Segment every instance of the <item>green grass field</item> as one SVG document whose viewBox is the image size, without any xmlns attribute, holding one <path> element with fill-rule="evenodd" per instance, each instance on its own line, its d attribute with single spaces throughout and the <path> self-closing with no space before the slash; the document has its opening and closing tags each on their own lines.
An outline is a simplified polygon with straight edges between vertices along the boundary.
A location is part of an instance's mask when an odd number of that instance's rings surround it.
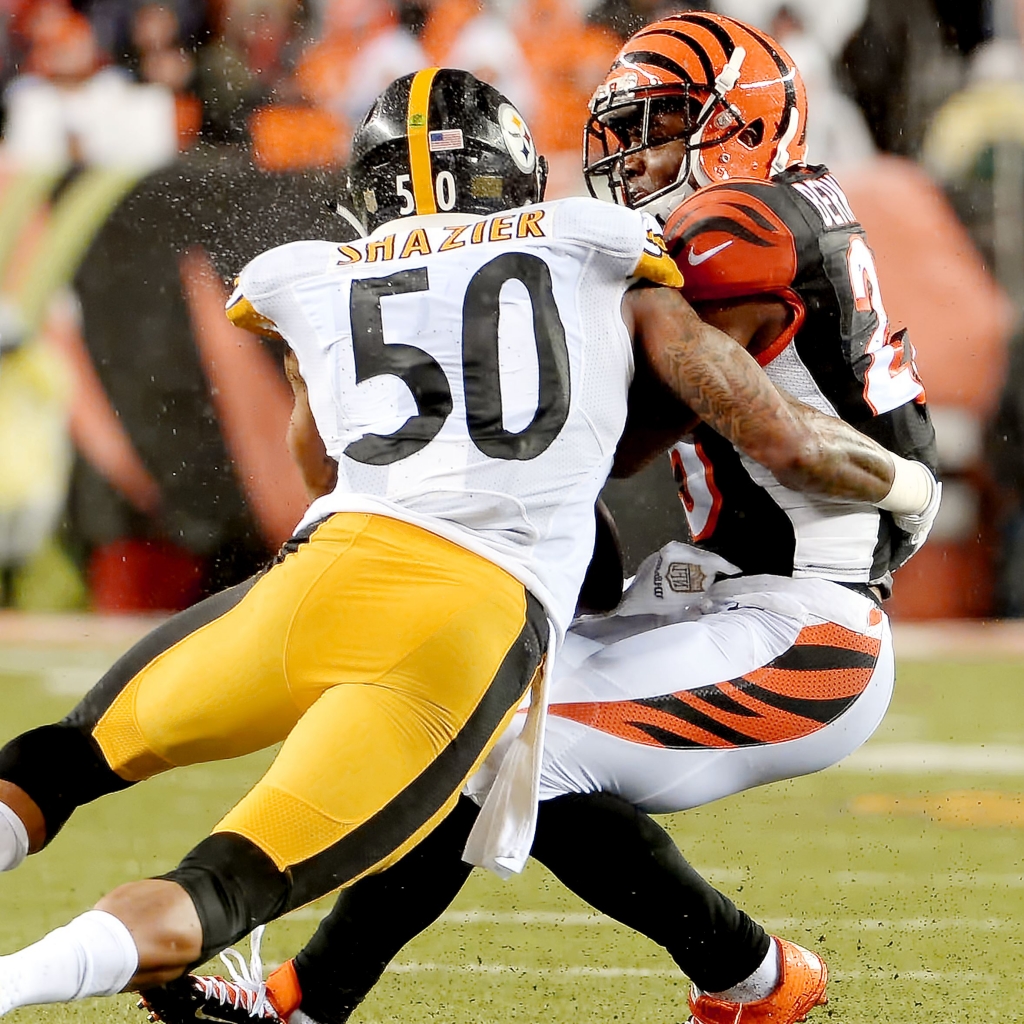
<svg viewBox="0 0 1024 1024">
<path fill-rule="evenodd" d="M 824 952 L 832 968 L 831 1003 L 811 1018 L 860 1024 L 912 1021 L 947 1024 L 1024 1021 L 1018 995 L 1024 951 L 1024 662 L 902 663 L 893 707 L 877 736 L 845 766 L 815 776 L 750 792 L 665 821 L 692 863 L 774 930 Z M 502 1024 L 513 1022 L 623 1021 L 632 1024 L 672 1024 L 686 1019 L 686 983 L 660 948 L 588 910 L 535 864 L 522 877 L 506 883 L 477 872 L 448 915 L 406 950 L 355 1018 L 362 1022 Z M 168 870 L 257 776 L 268 754 L 233 762 L 182 770 L 81 810 L 55 842 L 13 874 L 0 876 L 0 954 L 11 951 L 65 922 L 118 882 Z M 100 648 L 0 645 L 0 740 L 61 715 L 118 651 Z M 145 1020 L 128 995 L 114 999 L 15 1012 L 11 1022 Z M 318 904 L 270 926 L 264 945 L 265 960 L 276 963 L 294 952 L 325 908 Z"/>
</svg>

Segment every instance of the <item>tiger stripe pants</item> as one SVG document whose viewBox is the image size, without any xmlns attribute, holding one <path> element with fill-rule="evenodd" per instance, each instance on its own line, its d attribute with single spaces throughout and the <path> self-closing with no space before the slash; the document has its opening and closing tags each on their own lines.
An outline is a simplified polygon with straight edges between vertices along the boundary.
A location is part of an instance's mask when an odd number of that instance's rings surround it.
<svg viewBox="0 0 1024 1024">
<path fill-rule="evenodd" d="M 553 671 L 540 792 L 542 800 L 570 793 L 608 792 L 652 813 L 680 812 L 752 787 L 821 770 L 841 760 L 869 738 L 883 718 L 894 688 L 894 659 L 889 621 L 873 599 L 826 580 L 757 576 L 716 582 L 677 622 L 616 614 L 579 623 L 569 630 Z M 523 720 L 521 714 L 492 755 L 497 762 Z M 469 789 L 479 801 L 486 793 L 472 781 Z"/>
</svg>

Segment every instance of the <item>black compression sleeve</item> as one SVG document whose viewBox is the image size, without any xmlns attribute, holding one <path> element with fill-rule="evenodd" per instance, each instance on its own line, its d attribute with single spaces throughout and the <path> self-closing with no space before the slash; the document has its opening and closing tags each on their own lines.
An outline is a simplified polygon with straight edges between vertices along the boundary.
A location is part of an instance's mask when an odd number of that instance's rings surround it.
<svg viewBox="0 0 1024 1024">
<path fill-rule="evenodd" d="M 343 1024 L 381 976 L 390 961 L 403 946 L 438 918 L 452 902 L 473 869 L 460 858 L 479 809 L 467 797 L 461 797 L 452 813 L 413 850 L 388 870 L 362 879 L 341 892 L 335 906 L 294 961 L 302 993 L 301 1010 L 320 1024 Z"/>
<path fill-rule="evenodd" d="M 666 832 L 646 814 L 615 795 L 599 794 L 569 795 L 541 803 L 537 834 L 532 852 L 566 886 L 597 909 L 663 945 L 687 976 L 704 991 L 723 991 L 749 976 L 766 956 L 770 940 L 764 929 L 715 889 L 688 864 Z"/>
<path fill-rule="evenodd" d="M 133 784 L 116 775 L 107 764 L 94 741 L 73 725 L 62 722 L 33 729 L 13 739 L 0 749 L 0 779 L 18 785 L 37 804 L 44 818 L 46 830 L 45 844 L 49 843 L 64 825 L 75 809 L 104 795 L 126 788 Z"/>
<path fill-rule="evenodd" d="M 769 938 L 762 928 L 702 878 L 685 860 L 669 836 L 647 815 L 617 797 L 606 794 L 572 794 L 541 803 L 533 855 L 550 869 L 566 886 L 603 913 L 631 927 L 665 947 L 686 974 L 702 989 L 721 992 L 747 977 L 760 964 L 768 950 Z M 343 1024 L 375 984 L 398 951 L 447 909 L 472 869 L 460 858 L 478 808 L 463 796 L 451 815 L 407 856 L 385 872 L 363 879 L 347 889 L 294 962 L 302 991 L 302 1010 L 320 1024 Z"/>
</svg>

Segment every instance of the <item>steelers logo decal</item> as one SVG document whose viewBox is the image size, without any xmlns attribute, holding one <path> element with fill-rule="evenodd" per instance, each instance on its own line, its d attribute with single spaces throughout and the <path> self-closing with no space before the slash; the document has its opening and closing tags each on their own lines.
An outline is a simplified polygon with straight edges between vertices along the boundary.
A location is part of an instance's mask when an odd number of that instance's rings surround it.
<svg viewBox="0 0 1024 1024">
<path fill-rule="evenodd" d="M 512 105 L 507 103 L 501 105 L 498 112 L 498 120 L 506 146 L 517 167 L 524 173 L 532 173 L 536 167 L 537 155 L 533 139 L 524 119 Z"/>
</svg>

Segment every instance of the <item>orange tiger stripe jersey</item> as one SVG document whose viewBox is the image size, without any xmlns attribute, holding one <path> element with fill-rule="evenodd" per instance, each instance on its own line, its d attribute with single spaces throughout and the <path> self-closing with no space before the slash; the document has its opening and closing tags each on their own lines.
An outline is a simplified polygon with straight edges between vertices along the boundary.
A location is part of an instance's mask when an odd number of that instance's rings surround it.
<svg viewBox="0 0 1024 1024">
<path fill-rule="evenodd" d="M 729 183 L 699 190 L 678 207 L 668 218 L 664 234 L 670 253 L 682 269 L 686 283 L 684 291 L 690 301 L 703 301 L 782 292 L 792 286 L 798 269 L 797 242 L 791 229 L 775 210 L 761 199 Z"/>
<path fill-rule="evenodd" d="M 666 223 L 665 238 L 669 251 L 682 270 L 685 281 L 684 296 L 699 308 L 702 303 L 770 295 L 783 300 L 792 312 L 788 326 L 767 350 L 752 354 L 763 367 L 790 343 L 804 322 L 807 308 L 794 286 L 799 271 L 798 240 L 784 218 L 766 201 L 771 196 L 772 182 L 738 182 L 701 189 L 676 209 Z M 763 199 L 754 194 L 754 188 L 765 193 Z"/>
</svg>

